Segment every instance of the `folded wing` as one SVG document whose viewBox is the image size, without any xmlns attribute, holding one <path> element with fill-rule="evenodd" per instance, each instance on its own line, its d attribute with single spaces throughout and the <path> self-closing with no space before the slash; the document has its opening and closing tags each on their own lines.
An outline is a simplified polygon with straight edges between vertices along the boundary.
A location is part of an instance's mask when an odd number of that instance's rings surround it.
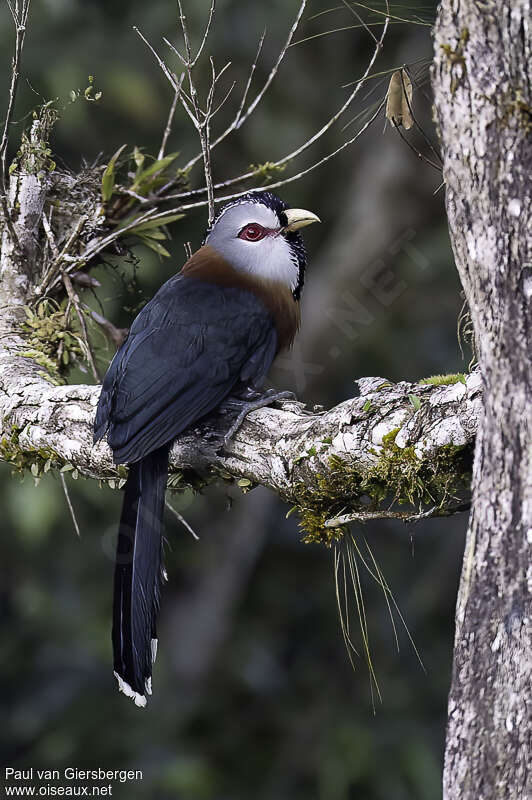
<svg viewBox="0 0 532 800">
<path fill-rule="evenodd" d="M 217 407 L 241 380 L 257 382 L 267 373 L 277 349 L 277 335 L 270 314 L 259 298 L 244 289 L 223 287 L 179 275 L 167 282 L 137 317 L 126 340 L 115 356 L 104 381 L 95 423 L 95 440 L 106 434 L 117 463 L 134 462 L 173 439 L 188 426 Z"/>
</svg>

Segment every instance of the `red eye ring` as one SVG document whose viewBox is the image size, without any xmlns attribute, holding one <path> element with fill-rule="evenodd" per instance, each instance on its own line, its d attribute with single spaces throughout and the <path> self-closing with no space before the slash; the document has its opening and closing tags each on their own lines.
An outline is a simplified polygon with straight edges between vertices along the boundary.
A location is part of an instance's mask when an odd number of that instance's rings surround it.
<svg viewBox="0 0 532 800">
<path fill-rule="evenodd" d="M 257 223 L 249 223 L 239 232 L 238 237 L 246 241 L 255 242 L 260 241 L 267 234 L 267 230 Z"/>
</svg>

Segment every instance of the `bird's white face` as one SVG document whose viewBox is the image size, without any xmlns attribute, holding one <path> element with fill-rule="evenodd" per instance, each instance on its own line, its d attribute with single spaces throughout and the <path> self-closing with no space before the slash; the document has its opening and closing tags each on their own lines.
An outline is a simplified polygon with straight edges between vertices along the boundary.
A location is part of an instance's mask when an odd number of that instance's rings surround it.
<svg viewBox="0 0 532 800">
<path fill-rule="evenodd" d="M 291 219 L 291 210 L 287 209 L 285 213 L 290 224 L 283 226 L 276 212 L 261 202 L 245 201 L 232 205 L 225 209 L 216 221 L 206 239 L 205 243 L 211 246 L 234 268 L 251 274 L 259 278 L 275 281 L 287 286 L 292 292 L 299 283 L 299 265 L 297 252 L 285 234 L 319 219 L 308 212 L 299 212 Z M 304 218 L 303 213 L 309 215 Z"/>
</svg>

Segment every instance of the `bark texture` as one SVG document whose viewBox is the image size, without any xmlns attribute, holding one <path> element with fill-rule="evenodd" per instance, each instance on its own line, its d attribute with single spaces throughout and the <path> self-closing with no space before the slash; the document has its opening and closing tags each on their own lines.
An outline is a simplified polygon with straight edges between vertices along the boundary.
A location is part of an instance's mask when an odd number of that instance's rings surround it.
<svg viewBox="0 0 532 800">
<path fill-rule="evenodd" d="M 526 799 L 530 790 L 532 651 L 530 592 L 532 585 L 532 450 L 529 433 L 532 419 L 531 318 L 532 280 L 531 225 L 532 126 L 531 89 L 532 70 L 531 9 L 529 0 L 488 0 L 484 2 L 445 0 L 440 6 L 435 32 L 435 60 L 433 71 L 436 113 L 443 150 L 447 210 L 455 259 L 470 308 L 483 380 L 483 415 L 478 432 L 473 479 L 473 503 L 457 606 L 453 678 L 450 699 L 444 778 L 444 800 Z"/>
<path fill-rule="evenodd" d="M 352 511 L 359 515 L 366 511 L 362 497 L 371 498 L 373 516 L 384 499 L 404 501 L 415 507 L 429 503 L 437 514 L 461 508 L 460 495 L 467 480 L 481 402 L 478 373 L 448 385 L 391 384 L 379 377 L 358 380 L 355 397 L 326 412 L 309 412 L 298 403 L 286 403 L 282 409 L 270 408 L 252 413 L 227 449 L 218 448 L 231 420 L 219 415 L 179 438 L 172 451 L 170 485 L 179 488 L 215 479 L 236 480 L 244 491 L 254 484 L 265 485 L 299 508 L 310 535 L 329 541 L 339 535 L 338 524 L 329 521 Z M 20 249 L 15 250 L 5 229 L 0 262 L 0 457 L 21 469 L 29 469 L 36 478 L 49 469 L 70 469 L 72 473 L 119 482 L 124 479 L 126 468 L 113 465 L 110 451 L 105 442 L 92 446 L 92 427 L 100 386 L 51 384 L 42 351 L 28 346 L 25 304 L 34 304 L 42 295 L 42 286 L 64 278 L 81 257 L 75 255 L 74 245 L 82 247 L 85 260 L 101 250 L 110 237 L 104 226 L 98 234 L 98 214 L 74 204 L 58 227 L 49 210 L 52 194 L 62 191 L 61 176 L 34 169 L 33 161 L 26 159 L 12 177 L 10 204 Z M 42 151 L 47 135 L 34 123 L 31 153 Z M 79 243 L 80 230 L 89 228 Z"/>
<path fill-rule="evenodd" d="M 431 496 L 436 503 L 443 498 L 446 507 L 455 503 L 453 492 L 470 460 L 469 449 L 474 440 L 481 403 L 479 374 L 474 373 L 451 385 L 391 384 L 380 377 L 357 380 L 358 395 L 327 412 L 310 412 L 297 402 L 285 402 L 282 408 L 266 408 L 251 414 L 226 450 L 217 451 L 230 420 L 220 414 L 176 440 L 170 457 L 173 473 L 194 472 L 201 480 L 236 479 L 244 489 L 260 483 L 301 507 L 313 507 L 312 492 L 320 494 L 318 506 L 323 513 L 355 504 L 365 477 L 373 476 L 376 491 L 416 502 Z M 100 386 L 83 385 L 52 386 L 43 376 L 40 366 L 24 355 L 26 344 L 17 329 L 22 312 L 21 298 L 3 288 L 4 312 L 0 319 L 0 457 L 33 472 L 36 477 L 45 469 L 58 469 L 67 465 L 88 477 L 114 480 L 125 473 L 112 463 L 110 450 L 105 442 L 92 446 L 92 427 Z M 431 492 L 436 484 L 443 486 L 438 498 Z M 454 485 L 448 492 L 444 489 L 446 480 Z M 178 478 L 172 485 L 182 486 Z"/>
</svg>

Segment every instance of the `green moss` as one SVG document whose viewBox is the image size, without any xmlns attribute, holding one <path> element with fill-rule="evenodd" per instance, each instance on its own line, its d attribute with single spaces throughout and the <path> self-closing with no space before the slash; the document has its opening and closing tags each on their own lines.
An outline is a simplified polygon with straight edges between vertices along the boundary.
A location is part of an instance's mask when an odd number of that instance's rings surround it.
<svg viewBox="0 0 532 800">
<path fill-rule="evenodd" d="M 383 437 L 382 446 L 375 464 L 363 472 L 336 456 L 329 458 L 329 472 L 316 476 L 314 485 L 299 484 L 289 499 L 297 507 L 305 542 L 320 542 L 329 546 L 344 535 L 345 531 L 341 528 L 324 528 L 327 519 L 351 512 L 377 510 L 384 504 L 387 509 L 396 504 L 402 505 L 406 504 L 417 507 L 422 504 L 443 505 L 468 487 L 470 479 L 472 452 L 470 447 L 443 446 L 431 459 L 420 459 L 412 447 L 399 448 L 395 442 L 398 428 Z"/>
<path fill-rule="evenodd" d="M 525 134 L 529 134 L 532 130 L 532 106 L 526 102 L 521 87 L 511 91 L 509 98 L 507 94 L 503 109 L 502 121 L 503 125 L 508 126 L 511 119 L 515 119 L 521 129 L 522 128 Z"/>
<path fill-rule="evenodd" d="M 26 319 L 21 327 L 21 331 L 28 344 L 28 349 L 20 352 L 22 356 L 32 359 L 43 368 L 42 376 L 55 385 L 65 383 L 65 376 L 71 364 L 75 361 L 83 357 L 82 340 L 65 309 L 49 300 L 43 300 L 33 309 L 25 307 Z"/>
<path fill-rule="evenodd" d="M 458 383 L 466 384 L 466 378 L 464 373 L 454 373 L 456 374 L 438 375 L 434 375 L 420 380 L 418 383 L 422 385 L 452 385 Z"/>
<path fill-rule="evenodd" d="M 464 54 L 465 47 L 469 39 L 469 32 L 467 28 L 463 28 L 457 45 L 454 49 L 450 44 L 443 44 L 440 46 L 446 57 L 451 71 L 451 95 L 454 95 L 457 89 L 464 81 L 466 74 L 466 68 Z"/>
<path fill-rule="evenodd" d="M 261 164 L 251 164 L 249 168 L 257 177 L 261 178 L 266 182 L 276 177 L 286 169 L 286 164 L 278 165 L 270 161 L 268 161 Z"/>
<path fill-rule="evenodd" d="M 55 105 L 55 101 L 49 101 L 33 112 L 32 116 L 33 122 L 30 134 L 23 132 L 21 136 L 21 145 L 9 169 L 10 175 L 18 170 L 29 174 L 38 175 L 53 172 L 57 166 L 52 157 L 52 152 L 48 141 L 51 130 L 59 117 L 59 112 Z"/>
<path fill-rule="evenodd" d="M 64 465 L 64 460 L 51 448 L 37 448 L 29 447 L 22 449 L 19 443 L 19 437 L 20 429 L 13 425 L 10 432 L 0 438 L 0 460 L 11 464 L 14 472 L 24 476 L 28 471 L 37 481 L 51 469 Z"/>
</svg>

